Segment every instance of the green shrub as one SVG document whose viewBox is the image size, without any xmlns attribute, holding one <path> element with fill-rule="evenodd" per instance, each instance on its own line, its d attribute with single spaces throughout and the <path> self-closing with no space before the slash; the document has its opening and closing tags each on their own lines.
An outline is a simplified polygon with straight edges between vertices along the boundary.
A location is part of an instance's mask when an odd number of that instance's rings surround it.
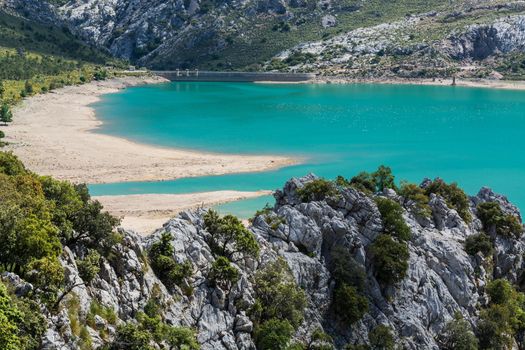
<svg viewBox="0 0 525 350">
<path fill-rule="evenodd" d="M 150 345 L 153 337 L 151 333 L 147 330 L 141 329 L 139 325 L 131 323 L 127 323 L 118 327 L 115 338 L 111 344 L 106 348 L 109 350 L 152 350 L 155 348 Z"/>
<path fill-rule="evenodd" d="M 516 335 L 522 334 L 525 329 L 525 295 L 515 290 L 513 286 L 507 281 L 502 279 L 491 281 L 487 286 L 486 291 L 489 297 L 490 303 L 488 307 L 481 311 L 476 331 L 481 349 L 499 349 L 508 348 Z"/>
<path fill-rule="evenodd" d="M 337 191 L 336 187 L 333 182 L 329 181 L 325 179 L 320 178 L 314 180 L 307 183 L 301 188 L 297 189 L 297 194 L 301 200 L 301 201 L 305 202 L 316 201 L 320 201 L 333 196 L 337 195 Z"/>
<path fill-rule="evenodd" d="M 342 284 L 336 288 L 334 292 L 333 307 L 337 317 L 345 326 L 349 326 L 360 320 L 368 311 L 368 299 L 359 293 L 356 288 L 345 284 Z"/>
<path fill-rule="evenodd" d="M 1 122 L 6 125 L 11 122 L 12 122 L 12 113 L 9 106 L 5 102 L 0 108 L 0 122 Z"/>
<path fill-rule="evenodd" d="M 410 229 L 406 223 L 403 217 L 403 210 L 401 206 L 396 202 L 392 200 L 385 198 L 379 197 L 375 199 L 379 211 L 382 217 L 384 233 L 388 234 L 401 240 L 406 241 L 410 239 Z"/>
<path fill-rule="evenodd" d="M 213 263 L 209 273 L 209 279 L 212 284 L 220 287 L 226 289 L 230 286 L 237 282 L 239 278 L 239 272 L 236 268 L 232 266 L 229 260 L 225 257 L 220 256 Z"/>
<path fill-rule="evenodd" d="M 472 220 L 469 208 L 469 200 L 467 196 L 463 190 L 458 187 L 456 183 L 447 184 L 441 179 L 434 179 L 425 189 L 425 194 L 428 196 L 433 193 L 434 194 L 439 195 L 444 198 L 448 206 L 456 210 L 460 216 L 464 220 L 468 223 Z"/>
<path fill-rule="evenodd" d="M 362 172 L 355 176 L 350 180 L 350 186 L 351 186 L 362 192 L 367 193 L 374 193 L 376 190 L 376 185 L 372 176 L 372 175 L 366 172 Z"/>
<path fill-rule="evenodd" d="M 333 350 L 334 346 L 332 337 L 328 334 L 321 328 L 318 328 L 312 333 L 310 341 L 306 349 L 311 350 Z M 298 349 L 305 349 L 304 345 L 303 347 Z M 291 350 L 289 347 L 287 350 Z"/>
<path fill-rule="evenodd" d="M 454 319 L 448 322 L 445 326 L 438 339 L 438 342 L 442 350 L 478 350 L 478 340 L 473 333 L 470 325 L 459 312 L 456 312 Z"/>
<path fill-rule="evenodd" d="M 372 349 L 381 350 L 395 350 L 395 343 L 393 335 L 390 327 L 383 325 L 379 325 L 373 329 L 368 335 L 370 344 Z"/>
<path fill-rule="evenodd" d="M 433 214 L 429 205 L 429 197 L 425 194 L 425 190 L 418 186 L 417 185 L 404 182 L 399 189 L 398 194 L 403 197 L 405 202 L 412 202 L 414 206 L 415 210 L 415 214 L 424 217 L 429 217 Z"/>
<path fill-rule="evenodd" d="M 348 250 L 348 249 L 340 246 L 336 246 L 331 253 L 330 271 L 332 277 L 336 282 L 336 284 L 346 284 L 354 287 L 360 292 L 364 290 L 366 275 L 364 268 L 355 261 Z"/>
<path fill-rule="evenodd" d="M 27 174 L 25 167 L 21 161 L 11 152 L 0 152 L 0 173 L 10 176 L 22 175 Z"/>
<path fill-rule="evenodd" d="M 493 250 L 493 246 L 489 236 L 484 233 L 472 235 L 465 240 L 465 251 L 470 255 L 474 255 L 480 252 L 486 257 L 491 255 Z"/>
<path fill-rule="evenodd" d="M 191 263 L 188 261 L 181 263 L 176 262 L 173 256 L 174 250 L 171 241 L 172 237 L 170 233 L 164 232 L 159 241 L 153 243 L 149 250 L 149 255 L 151 266 L 157 276 L 167 288 L 172 289 L 176 286 L 181 286 L 191 275 L 193 269 Z"/>
<path fill-rule="evenodd" d="M 86 256 L 83 260 L 77 260 L 77 265 L 79 273 L 80 278 L 85 282 L 83 283 L 89 284 L 98 274 L 100 270 L 100 261 L 101 257 L 99 253 L 95 250 L 91 250 Z"/>
<path fill-rule="evenodd" d="M 285 350 L 290 342 L 294 329 L 290 323 L 286 320 L 275 319 L 271 319 L 258 326 L 255 332 L 255 342 L 258 350 Z"/>
<path fill-rule="evenodd" d="M 477 206 L 477 214 L 481 221 L 485 230 L 489 232 L 494 232 L 499 235 L 509 237 L 519 238 L 523 232 L 523 226 L 515 216 L 508 214 L 504 214 L 498 203 L 494 202 L 487 202 L 481 203 Z"/>
<path fill-rule="evenodd" d="M 287 263 L 283 259 L 279 259 L 262 268 L 255 274 L 254 287 L 256 302 L 250 313 L 257 324 L 271 319 L 286 320 L 294 327 L 298 327 L 302 321 L 304 316 L 304 310 L 306 306 L 306 297 L 304 292 L 296 284 Z"/>
<path fill-rule="evenodd" d="M 214 210 L 209 210 L 204 216 L 204 226 L 211 236 L 208 242 L 215 256 L 226 256 L 230 261 L 235 261 L 235 257 L 239 255 L 244 256 L 257 257 L 259 253 L 259 246 L 252 232 L 249 231 L 238 218 L 232 215 L 227 215 L 221 218 Z"/>
<path fill-rule="evenodd" d="M 406 275 L 408 268 L 409 251 L 405 243 L 395 241 L 391 236 L 384 234 L 380 234 L 370 246 L 370 252 L 373 258 L 373 264 L 377 280 L 383 284 L 393 284 L 402 280 Z"/>
<path fill-rule="evenodd" d="M 394 182 L 395 178 L 392 173 L 391 168 L 381 165 L 372 175 L 372 179 L 378 192 L 382 192 L 385 189 L 392 189 L 397 190 Z"/>
</svg>

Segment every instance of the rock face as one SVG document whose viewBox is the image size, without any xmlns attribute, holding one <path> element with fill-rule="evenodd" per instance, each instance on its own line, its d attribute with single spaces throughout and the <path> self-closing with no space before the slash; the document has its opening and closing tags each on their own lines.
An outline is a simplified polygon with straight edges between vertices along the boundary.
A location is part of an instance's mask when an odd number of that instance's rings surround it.
<svg viewBox="0 0 525 350">
<path fill-rule="evenodd" d="M 475 207 L 482 202 L 498 202 L 505 213 L 520 216 L 519 210 L 504 197 L 484 187 L 471 201 L 472 222 L 466 223 L 439 195 L 433 195 L 430 202 L 432 218 L 422 221 L 412 211 L 404 211 L 403 216 L 410 229 L 408 270 L 405 279 L 393 286 L 383 287 L 374 276 L 369 246 L 384 229 L 381 215 L 372 197 L 351 188 L 339 189 L 338 195 L 324 200 L 302 203 L 297 191 L 316 177 L 311 175 L 299 179 L 292 179 L 275 195 L 277 204 L 273 210 L 255 217 L 250 229 L 256 237 L 261 248 L 259 260 L 235 263 L 242 277 L 228 290 L 212 286 L 207 275 L 214 258 L 203 222 L 204 210 L 182 213 L 151 236 L 145 238 L 123 231 L 123 241 L 112 248 L 111 260 L 103 259 L 99 275 L 88 285 L 77 286 L 73 291 L 79 300 L 79 313 L 87 313 L 93 300 L 116 311 L 119 322 L 132 320 L 155 292 L 165 303 L 164 317 L 169 324 L 188 326 L 196 329 L 202 349 L 255 349 L 252 322 L 246 312 L 238 308 L 239 304 L 250 305 L 254 303 L 253 274 L 262 266 L 281 257 L 286 261 L 297 284 L 306 292 L 308 303 L 304 320 L 293 338 L 307 344 L 313 331 L 320 327 L 332 336 L 337 350 L 348 344 L 368 343 L 368 333 L 378 325 L 387 325 L 392 329 L 397 342 L 408 349 L 438 349 L 437 336 L 457 311 L 473 324 L 477 322 L 479 307 L 487 302 L 484 287 L 489 279 L 501 277 L 517 282 L 524 267 L 525 244 L 522 236 L 518 239 L 495 237 L 494 277 L 486 270 L 487 262 L 481 255 L 469 256 L 464 249 L 464 239 L 481 231 L 481 222 L 476 218 Z M 347 249 L 353 258 L 366 272 L 365 294 L 370 309 L 360 321 L 350 327 L 341 327 L 331 307 L 335 282 L 329 268 L 335 247 Z M 178 262 L 190 261 L 193 267 L 190 288 L 169 291 L 155 275 L 147 263 L 147 250 L 165 231 L 172 235 L 173 256 Z M 44 340 L 43 349 L 76 349 L 67 313 L 63 311 L 48 317 L 49 327 Z M 66 249 L 62 260 L 68 280 L 74 284 L 81 280 L 75 263 L 76 253 Z M 102 329 L 111 336 L 116 328 L 100 317 L 94 317 L 97 330 L 89 328 L 95 343 L 103 343 L 97 332 Z M 3 279 L 14 286 L 17 294 L 28 293 L 33 288 L 13 274 L 4 274 Z M 386 191 L 382 196 L 397 198 L 395 193 Z"/>
</svg>

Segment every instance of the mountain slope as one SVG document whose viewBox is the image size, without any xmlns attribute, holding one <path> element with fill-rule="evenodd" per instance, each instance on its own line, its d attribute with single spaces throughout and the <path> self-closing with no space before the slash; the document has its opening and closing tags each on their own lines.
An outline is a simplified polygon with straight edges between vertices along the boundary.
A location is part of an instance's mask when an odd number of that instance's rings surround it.
<svg viewBox="0 0 525 350">
<path fill-rule="evenodd" d="M 524 12 L 523 1 L 446 1 L 398 0 L 393 1 L 333 0 L 251 0 L 237 1 L 191 0 L 154 1 L 90 0 L 54 1 L 50 3 L 34 0 L 4 0 L 4 7 L 33 19 L 44 22 L 61 22 L 85 41 L 109 50 L 115 56 L 130 59 L 138 64 L 157 69 L 190 68 L 197 67 L 203 69 L 259 69 L 263 67 L 285 69 L 290 64 L 267 66 L 274 55 L 306 42 L 320 42 L 330 46 L 339 44 L 328 41 L 337 36 L 352 36 L 355 30 L 369 31 L 372 37 L 382 24 L 407 22 L 407 16 L 412 16 L 412 20 L 424 18 L 423 23 L 400 29 L 410 31 L 409 39 L 394 38 L 391 46 L 398 47 L 404 52 L 407 43 L 411 45 L 425 45 L 431 48 L 452 35 L 467 32 L 470 25 L 478 23 L 486 23 Z M 411 64 L 434 60 L 431 52 L 420 59 L 409 59 Z M 453 62 L 448 66 L 457 66 L 461 58 L 447 55 L 446 60 Z M 439 56 L 434 63 L 439 66 L 443 60 Z M 523 52 L 522 48 L 516 47 L 516 51 Z M 325 57 L 316 61 L 327 61 Z"/>
</svg>

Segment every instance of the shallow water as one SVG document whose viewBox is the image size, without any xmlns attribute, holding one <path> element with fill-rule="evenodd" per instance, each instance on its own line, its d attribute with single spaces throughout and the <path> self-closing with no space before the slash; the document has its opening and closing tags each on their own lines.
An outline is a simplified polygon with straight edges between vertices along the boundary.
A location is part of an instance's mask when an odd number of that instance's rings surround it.
<svg viewBox="0 0 525 350">
<path fill-rule="evenodd" d="M 525 207 L 525 136 L 525 92 L 475 88 L 392 85 L 276 85 L 237 83 L 187 83 L 179 82 L 130 88 L 116 94 L 106 95 L 95 107 L 98 115 L 105 123 L 98 132 L 120 136 L 146 143 L 216 152 L 259 154 L 280 154 L 307 158 L 304 164 L 269 172 L 181 179 L 174 181 L 90 185 L 93 194 L 167 193 L 199 192 L 225 189 L 242 191 L 279 188 L 290 177 L 304 175 L 309 172 L 331 178 L 340 175 L 350 177 L 361 170 L 372 171 L 380 164 L 391 166 L 398 180 L 420 181 L 425 177 L 441 177 L 448 181 L 457 181 L 469 194 L 475 194 L 482 185 L 504 194 L 521 207 Z M 219 206 L 222 211 L 240 214 L 244 217 L 263 206 L 269 197 Z"/>
</svg>

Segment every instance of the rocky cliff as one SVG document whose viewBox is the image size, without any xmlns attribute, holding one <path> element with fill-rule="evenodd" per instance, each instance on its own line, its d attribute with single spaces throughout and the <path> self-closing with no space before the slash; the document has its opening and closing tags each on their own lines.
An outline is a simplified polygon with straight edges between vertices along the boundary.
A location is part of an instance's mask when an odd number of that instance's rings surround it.
<svg viewBox="0 0 525 350">
<path fill-rule="evenodd" d="M 293 278 L 286 291 L 296 288 L 306 296 L 303 314 L 293 332 L 293 341 L 304 349 L 318 349 L 322 345 L 341 349 L 348 345 L 378 344 L 370 334 L 380 326 L 386 326 L 393 341 L 407 349 L 433 349 L 444 348 L 441 336 L 452 320 L 462 315 L 469 328 L 478 329 L 484 311 L 494 302 L 486 290 L 491 280 L 504 279 L 520 289 L 523 282 L 525 244 L 522 226 L 490 225 L 485 207 L 496 210 L 500 218 L 514 218 L 511 223 L 521 222 L 520 212 L 506 198 L 485 188 L 459 206 L 456 197 L 448 197 L 440 180 L 426 180 L 411 191 L 430 193 L 423 212 L 418 204 L 422 202 L 404 192 L 387 189 L 376 194 L 339 184 L 322 192 L 313 190 L 311 197 L 304 194 L 308 184 L 323 184 L 311 175 L 290 181 L 275 194 L 277 204 L 258 213 L 248 231 L 257 238 L 258 257 L 236 252 L 230 255 L 233 267 L 238 273 L 232 283 L 219 283 L 211 270 L 218 258 L 216 244 L 212 244 L 214 235 L 205 210 L 183 213 L 168 222 L 151 237 L 140 237 L 130 232 L 122 232 L 123 238 L 100 263 L 100 271 L 90 283 L 82 283 L 77 262 L 83 251 L 74 252 L 67 248 L 61 259 L 69 285 L 77 286 L 64 299 L 67 306 L 72 299 L 78 300 L 74 315 L 81 320 L 92 317 L 86 329 L 95 348 L 115 339 L 118 324 L 134 320 L 153 298 L 163 305 L 158 313 L 166 323 L 194 328 L 202 349 L 255 349 L 257 333 L 254 327 L 260 320 L 255 316 L 254 306 L 261 297 L 261 272 L 277 261 L 284 261 Z M 73 330 L 71 306 L 47 313 L 48 329 L 44 338 L 43 349 L 78 349 L 80 340 Z M 172 258 L 180 264 L 189 262 L 190 270 L 183 282 L 176 285 L 165 284 L 151 268 L 151 249 L 163 237 L 169 237 Z M 379 272 L 377 242 L 390 235 L 395 238 L 390 241 L 407 246 L 406 267 L 396 280 Z M 354 302 L 336 301 L 341 280 L 347 281 L 358 294 L 362 311 L 356 313 Z M 481 249 L 466 248 L 465 242 L 484 233 L 490 236 L 491 253 L 484 255 Z M 11 284 L 19 295 L 29 293 L 33 288 L 11 273 L 4 273 L 3 280 Z M 92 309 L 94 304 L 114 310 L 117 317 L 109 321 Z M 383 207 L 384 203 L 398 203 L 402 218 L 392 219 Z M 408 232 L 394 236 L 406 224 Z M 511 345 L 519 341 L 519 330 Z M 337 266 L 347 266 L 349 270 L 342 270 Z M 328 337 L 319 337 L 320 330 Z"/>
</svg>

